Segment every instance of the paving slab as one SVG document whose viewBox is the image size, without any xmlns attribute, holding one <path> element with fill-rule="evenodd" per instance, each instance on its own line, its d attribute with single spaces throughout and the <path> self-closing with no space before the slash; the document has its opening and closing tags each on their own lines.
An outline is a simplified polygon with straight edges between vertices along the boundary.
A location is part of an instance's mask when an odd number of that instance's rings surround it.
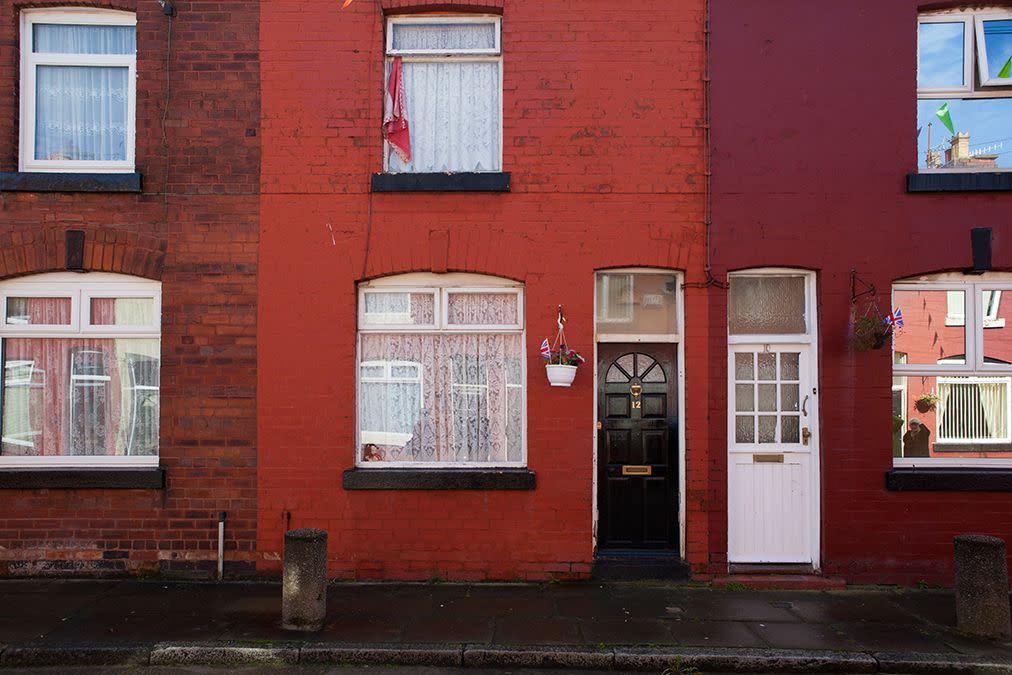
<svg viewBox="0 0 1012 675">
<path fill-rule="evenodd" d="M 815 625 L 779 622 L 762 623 L 758 622 L 748 622 L 748 626 L 759 638 L 766 645 L 774 648 L 789 649 L 854 650 L 857 644 L 843 632 L 835 629 L 831 626 L 822 624 Z"/>
<path fill-rule="evenodd" d="M 576 620 L 558 618 L 552 619 L 509 617 L 496 619 L 493 643 L 498 644 L 553 644 L 568 645 L 579 644 L 583 642 L 579 629 L 579 624 Z"/>
<path fill-rule="evenodd" d="M 727 621 L 703 621 L 681 620 L 672 622 L 670 629 L 673 641 L 678 645 L 702 647 L 747 647 L 760 648 L 768 646 L 743 622 Z"/>
</svg>

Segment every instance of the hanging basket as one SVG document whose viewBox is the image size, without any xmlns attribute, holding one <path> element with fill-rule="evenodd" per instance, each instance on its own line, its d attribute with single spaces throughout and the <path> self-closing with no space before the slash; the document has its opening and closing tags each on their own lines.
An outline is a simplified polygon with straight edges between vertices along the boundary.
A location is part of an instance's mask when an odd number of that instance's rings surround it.
<svg viewBox="0 0 1012 675">
<path fill-rule="evenodd" d="M 551 386 L 566 387 L 570 387 L 577 373 L 577 366 L 568 365 L 548 364 L 546 367 L 547 376 Z"/>
<path fill-rule="evenodd" d="M 892 335 L 892 329 L 875 318 L 865 316 L 860 318 L 855 322 L 853 330 L 853 346 L 855 350 L 861 352 L 881 349 L 890 343 L 890 339 Z"/>
</svg>

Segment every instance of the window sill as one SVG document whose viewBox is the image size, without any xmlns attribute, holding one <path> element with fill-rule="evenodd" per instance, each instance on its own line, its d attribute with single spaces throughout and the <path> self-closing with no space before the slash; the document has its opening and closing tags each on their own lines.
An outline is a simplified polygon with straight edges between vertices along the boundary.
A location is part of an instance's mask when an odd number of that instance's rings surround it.
<svg viewBox="0 0 1012 675">
<path fill-rule="evenodd" d="M 0 191 L 45 192 L 122 193 L 141 193 L 141 176 L 140 172 L 128 173 L 14 172 L 0 172 Z"/>
<path fill-rule="evenodd" d="M 1012 191 L 1012 172 L 954 172 L 952 173 L 912 173 L 907 175 L 907 192 L 964 192 L 987 191 Z"/>
<path fill-rule="evenodd" d="M 944 468 L 898 468 L 886 472 L 886 489 L 892 491 L 983 491 L 1012 492 L 1012 469 Z"/>
<path fill-rule="evenodd" d="M 450 173 L 373 173 L 372 178 L 372 192 L 423 192 L 427 191 L 444 192 L 510 192 L 510 172 L 466 172 Z"/>
<path fill-rule="evenodd" d="M 535 474 L 527 469 L 349 469 L 343 473 L 343 487 L 347 490 L 534 490 L 536 485 Z"/>
<path fill-rule="evenodd" d="M 93 468 L 71 469 L 0 469 L 0 489 L 162 489 L 165 483 L 164 470 L 158 467 L 144 468 Z"/>
</svg>

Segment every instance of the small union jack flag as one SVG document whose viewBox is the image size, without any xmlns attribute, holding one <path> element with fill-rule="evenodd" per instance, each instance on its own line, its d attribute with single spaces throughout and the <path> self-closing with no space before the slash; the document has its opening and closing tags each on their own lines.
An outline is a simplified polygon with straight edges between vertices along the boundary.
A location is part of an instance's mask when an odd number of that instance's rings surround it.
<svg viewBox="0 0 1012 675">
<path fill-rule="evenodd" d="M 551 350 L 549 342 L 547 338 L 543 340 L 543 341 L 540 347 L 541 356 L 546 359 L 549 359 L 551 354 Z"/>
<path fill-rule="evenodd" d="M 901 310 L 898 307 L 896 310 L 887 317 L 886 317 L 884 321 L 886 324 L 896 328 L 901 328 L 904 326 L 904 322 L 902 316 Z"/>
</svg>

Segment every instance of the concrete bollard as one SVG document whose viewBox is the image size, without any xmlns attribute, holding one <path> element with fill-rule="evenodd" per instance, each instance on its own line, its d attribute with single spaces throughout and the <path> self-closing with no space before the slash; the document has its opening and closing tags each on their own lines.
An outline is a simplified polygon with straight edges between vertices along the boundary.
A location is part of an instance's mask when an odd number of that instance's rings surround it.
<svg viewBox="0 0 1012 675">
<path fill-rule="evenodd" d="M 979 636 L 993 638 L 1012 638 L 1012 621 L 1010 617 L 1008 574 L 1005 543 L 1001 538 L 976 534 L 959 535 L 954 538 L 955 564 L 955 584 L 957 627 L 961 631 Z"/>
<path fill-rule="evenodd" d="M 323 628 L 326 615 L 327 583 L 326 569 L 327 549 L 327 532 L 319 529 L 305 528 L 287 531 L 285 535 L 282 614 L 282 625 L 285 630 L 318 631 Z"/>
</svg>

